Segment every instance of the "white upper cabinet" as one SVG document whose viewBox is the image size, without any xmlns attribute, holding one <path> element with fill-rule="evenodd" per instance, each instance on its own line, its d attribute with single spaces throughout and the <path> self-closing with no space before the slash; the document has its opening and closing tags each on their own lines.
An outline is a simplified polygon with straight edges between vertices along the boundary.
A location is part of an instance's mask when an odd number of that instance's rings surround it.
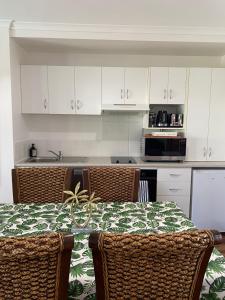
<svg viewBox="0 0 225 300">
<path fill-rule="evenodd" d="M 101 67 L 85 67 L 63 66 L 21 66 L 21 79 L 22 101 L 22 113 L 34 113 L 65 114 L 92 114 L 97 115 L 101 114 Z"/>
<path fill-rule="evenodd" d="M 50 107 L 49 112 L 52 114 L 72 114 L 76 112 L 75 98 L 74 77 L 74 66 L 48 66 L 48 77 L 49 99 Z"/>
<path fill-rule="evenodd" d="M 21 68 L 21 85 L 22 107 L 22 113 L 48 113 L 49 109 L 48 93 L 47 76 L 47 66 L 29 65 L 22 65 Z"/>
<path fill-rule="evenodd" d="M 184 104 L 186 96 L 186 90 L 187 72 L 186 68 L 178 68 L 156 67 L 150 67 L 151 72 L 150 81 L 150 104 Z"/>
<path fill-rule="evenodd" d="M 124 100 L 126 104 L 148 105 L 149 103 L 148 94 L 148 69 L 146 68 L 126 68 L 125 71 L 125 91 Z"/>
<path fill-rule="evenodd" d="M 75 82 L 76 108 L 77 114 L 101 115 L 101 67 L 75 67 Z"/>
<path fill-rule="evenodd" d="M 109 67 L 102 67 L 102 109 L 123 110 L 148 110 L 148 68 L 131 68 Z"/>
<path fill-rule="evenodd" d="M 124 90 L 124 68 L 114 67 L 103 67 L 102 70 L 102 103 L 103 105 L 114 104 L 112 105 L 120 104 L 124 104 L 124 95 L 125 97 Z"/>
<path fill-rule="evenodd" d="M 189 94 L 188 99 L 187 128 L 186 132 L 187 142 L 187 154 L 186 159 L 190 161 L 199 161 L 206 160 L 208 155 L 207 143 L 208 135 L 209 109 L 210 104 L 211 82 L 211 76 L 212 70 L 208 68 L 191 68 L 189 76 Z"/>
<path fill-rule="evenodd" d="M 225 69 L 221 68 L 217 69 L 212 69 L 212 76 L 211 97 L 210 110 L 209 123 L 208 146 L 208 160 L 215 161 L 225 161 Z M 198 80 L 201 81 L 201 79 Z"/>
<path fill-rule="evenodd" d="M 169 68 L 168 91 L 167 98 L 168 96 L 168 104 L 183 104 L 185 103 L 186 91 L 187 71 L 186 68 Z"/>
<path fill-rule="evenodd" d="M 153 67 L 149 69 L 151 73 L 150 78 L 150 104 L 167 104 L 168 84 L 168 68 L 162 67 Z"/>
</svg>

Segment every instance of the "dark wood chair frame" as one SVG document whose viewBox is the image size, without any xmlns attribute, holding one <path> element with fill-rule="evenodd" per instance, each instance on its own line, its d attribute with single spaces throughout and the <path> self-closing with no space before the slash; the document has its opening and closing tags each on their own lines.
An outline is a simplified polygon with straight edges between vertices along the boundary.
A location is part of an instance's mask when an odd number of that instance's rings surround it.
<svg viewBox="0 0 225 300">
<path fill-rule="evenodd" d="M 16 172 L 16 170 L 15 168 L 11 170 L 12 180 L 13 198 L 13 200 L 14 204 L 23 203 L 19 197 L 19 184 Z M 65 190 L 70 190 L 72 186 L 73 169 L 71 168 L 65 168 L 67 169 L 66 173 L 65 186 Z M 66 199 L 66 195 L 64 195 L 64 200 Z M 31 167 L 34 168 L 36 167 Z"/>
<path fill-rule="evenodd" d="M 138 200 L 139 189 L 140 175 L 140 169 L 136 168 L 135 169 L 134 187 L 134 195 L 132 201 L 133 202 L 137 202 Z M 90 184 L 89 173 L 89 169 L 87 168 L 88 169 L 83 169 L 83 185 L 85 190 L 88 190 L 88 193 L 95 192 L 90 190 Z M 119 168 L 123 168 L 121 167 L 116 167 Z M 96 196 L 98 196 L 97 194 Z"/>
<path fill-rule="evenodd" d="M 96 289 L 96 299 L 99 300 L 108 300 L 105 295 L 106 279 L 104 276 L 104 268 L 103 253 L 100 251 L 99 246 L 99 237 L 101 233 L 96 232 L 92 232 L 90 235 L 89 240 L 89 247 L 91 247 L 94 266 L 95 275 Z M 215 230 L 211 230 L 214 240 L 214 245 L 213 245 L 208 247 L 205 252 L 202 261 L 200 265 L 200 269 L 198 271 L 198 276 L 195 281 L 193 285 L 194 292 L 193 293 L 193 298 L 190 300 L 199 300 L 202 284 L 207 266 L 214 246 L 223 243 L 223 240 L 221 235 L 220 232 L 219 232 Z"/>
</svg>

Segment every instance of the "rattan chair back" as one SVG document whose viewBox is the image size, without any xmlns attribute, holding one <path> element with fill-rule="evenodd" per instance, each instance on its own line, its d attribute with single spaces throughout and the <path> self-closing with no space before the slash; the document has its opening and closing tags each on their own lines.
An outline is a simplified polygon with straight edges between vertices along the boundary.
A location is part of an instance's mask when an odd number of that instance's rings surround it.
<svg viewBox="0 0 225 300">
<path fill-rule="evenodd" d="M 59 167 L 30 167 L 26 168 L 17 168 L 12 170 L 13 193 L 14 203 L 56 203 L 63 202 L 65 198 L 64 190 L 70 189 L 71 183 L 72 170 L 67 168 Z"/>
<path fill-rule="evenodd" d="M 73 244 L 73 235 L 69 234 L 65 235 L 57 233 L 50 233 L 29 237 L 8 237 L 0 238 L 0 300 L 11 300 L 15 299 L 20 300 L 30 299 L 45 300 L 58 300 L 67 299 L 67 295 L 69 275 L 71 255 Z"/>
<path fill-rule="evenodd" d="M 83 174 L 84 188 L 88 190 L 90 194 L 95 191 L 97 197 L 101 197 L 101 202 L 109 202 L 116 201 L 125 202 L 130 201 L 134 202 L 138 201 L 138 195 L 140 174 L 140 170 L 135 168 L 123 167 L 90 167 L 90 168 L 83 170 Z"/>
<path fill-rule="evenodd" d="M 215 239 L 212 231 L 202 231 L 194 230 L 194 231 L 175 233 L 146 235 L 138 234 L 91 233 L 89 240 L 89 245 L 92 249 L 96 282 L 96 292 L 98 300 L 136 299 L 179 300 L 199 300 L 200 291 L 202 286 L 203 277 L 212 251 Z M 217 232 L 216 240 L 220 241 L 220 236 Z"/>
</svg>

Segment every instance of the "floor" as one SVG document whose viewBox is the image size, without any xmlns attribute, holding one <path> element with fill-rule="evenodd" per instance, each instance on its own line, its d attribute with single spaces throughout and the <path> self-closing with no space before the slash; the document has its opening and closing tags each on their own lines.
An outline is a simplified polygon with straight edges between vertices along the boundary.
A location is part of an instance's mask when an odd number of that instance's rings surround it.
<svg viewBox="0 0 225 300">
<path fill-rule="evenodd" d="M 221 245 L 217 245 L 216 247 L 225 257 L 225 233 L 222 234 L 223 238 L 223 243 Z"/>
</svg>

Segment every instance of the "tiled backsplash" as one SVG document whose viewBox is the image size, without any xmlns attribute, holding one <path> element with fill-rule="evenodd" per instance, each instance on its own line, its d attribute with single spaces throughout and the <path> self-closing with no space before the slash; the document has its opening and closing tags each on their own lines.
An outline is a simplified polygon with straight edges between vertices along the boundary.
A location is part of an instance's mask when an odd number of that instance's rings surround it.
<svg viewBox="0 0 225 300">
<path fill-rule="evenodd" d="M 15 144 L 16 161 L 23 159 L 22 151 L 26 150 L 24 154 L 26 156 L 28 152 L 29 144 L 35 143 L 38 150 L 38 155 L 43 156 L 49 155 L 48 150 L 52 150 L 56 151 L 61 150 L 65 156 L 109 156 L 113 155 L 126 156 L 140 156 L 140 140 L 142 132 L 143 117 L 143 113 L 106 112 L 101 116 L 87 116 L 55 115 L 24 115 L 25 120 L 29 131 L 29 135 L 28 140 Z"/>
</svg>

